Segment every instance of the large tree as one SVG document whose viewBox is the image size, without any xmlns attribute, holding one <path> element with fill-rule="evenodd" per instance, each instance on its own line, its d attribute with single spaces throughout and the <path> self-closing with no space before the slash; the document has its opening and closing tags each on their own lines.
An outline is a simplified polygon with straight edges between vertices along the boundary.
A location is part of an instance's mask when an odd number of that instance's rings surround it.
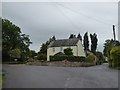
<svg viewBox="0 0 120 90">
<path fill-rule="evenodd" d="M 84 41 L 83 39 L 84 43 L 83 41 L 84 46 L 84 50 L 89 50 L 89 42 L 88 37 L 88 33 L 87 31 L 84 35 Z"/>
<path fill-rule="evenodd" d="M 72 34 L 70 34 L 69 39 L 77 38 L 76 37 L 76 35 Z"/>
<path fill-rule="evenodd" d="M 81 37 L 80 32 L 77 37 L 77 38 L 81 40 L 82 43 L 82 35 Z"/>
<path fill-rule="evenodd" d="M 94 35 L 90 34 L 91 42 L 91 50 L 95 55 L 96 52 L 98 39 L 97 38 L 97 34 L 96 33 L 92 34 Z"/>
<path fill-rule="evenodd" d="M 7 61 L 10 56 L 8 52 L 18 49 L 21 51 L 21 58 L 23 59 L 29 56 L 28 55 L 27 53 L 29 52 L 29 46 L 32 42 L 30 40 L 28 35 L 24 34 L 22 34 L 21 29 L 17 26 L 8 20 L 6 19 L 2 19 L 2 55 L 4 60 L 6 57 Z"/>
<path fill-rule="evenodd" d="M 42 44 L 39 52 L 38 53 L 38 59 L 41 60 L 46 60 L 47 56 L 47 50 L 48 46 L 52 41 L 56 40 L 55 36 L 51 36 L 53 37 L 49 38 L 49 40 Z"/>
<path fill-rule="evenodd" d="M 50 38 L 49 39 L 49 40 L 42 44 L 39 52 L 37 53 L 47 54 L 47 50 L 48 46 L 52 41 L 56 40 L 55 36 L 54 36 Z"/>
</svg>

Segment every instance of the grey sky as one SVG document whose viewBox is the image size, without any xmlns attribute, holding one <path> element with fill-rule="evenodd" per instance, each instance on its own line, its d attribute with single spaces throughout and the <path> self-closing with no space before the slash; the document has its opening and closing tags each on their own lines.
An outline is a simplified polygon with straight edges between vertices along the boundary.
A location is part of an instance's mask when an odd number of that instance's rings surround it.
<svg viewBox="0 0 120 90">
<path fill-rule="evenodd" d="M 115 24 L 116 26 L 116 34 L 117 36 L 118 16 L 118 3 L 116 2 L 70 2 L 45 2 L 26 2 L 28 3 L 22 2 L 24 3 L 18 2 L 4 2 L 2 5 L 2 17 L 5 18 L 9 19 L 11 21 L 21 28 L 22 32 L 26 34 L 30 35 L 30 38 L 33 43 L 30 47 L 30 48 L 39 52 L 41 44 L 45 42 L 51 37 L 54 35 L 55 35 L 57 39 L 68 38 L 71 33 L 76 34 L 81 33 L 82 37 L 87 30 L 89 33 L 97 33 L 99 41 L 98 44 L 98 50 L 103 50 L 103 44 L 106 39 L 110 39 L 113 37 L 112 30 L 112 25 Z"/>
</svg>

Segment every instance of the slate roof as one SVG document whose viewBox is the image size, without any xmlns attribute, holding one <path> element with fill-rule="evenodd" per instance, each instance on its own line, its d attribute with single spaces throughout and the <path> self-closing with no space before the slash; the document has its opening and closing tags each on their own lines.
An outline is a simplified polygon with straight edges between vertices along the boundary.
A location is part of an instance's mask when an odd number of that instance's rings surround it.
<svg viewBox="0 0 120 90">
<path fill-rule="evenodd" d="M 73 39 L 62 39 L 56 40 L 50 43 L 51 44 L 47 47 L 55 47 L 68 46 L 76 46 L 76 45 L 79 40 L 80 39 L 75 38 Z"/>
</svg>

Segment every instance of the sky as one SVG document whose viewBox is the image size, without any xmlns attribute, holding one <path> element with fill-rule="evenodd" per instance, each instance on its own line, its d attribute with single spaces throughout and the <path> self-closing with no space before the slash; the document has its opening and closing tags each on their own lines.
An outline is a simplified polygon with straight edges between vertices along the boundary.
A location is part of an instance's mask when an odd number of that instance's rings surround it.
<svg viewBox="0 0 120 90">
<path fill-rule="evenodd" d="M 86 31 L 87 33 L 88 31 L 88 35 L 91 33 L 96 33 L 98 38 L 98 46 L 97 50 L 102 51 L 103 51 L 103 45 L 106 39 L 110 39 L 113 38 L 112 26 L 113 24 L 116 25 L 116 30 L 117 40 L 118 38 L 118 3 L 116 2 L 3 2 L 2 5 L 2 18 L 5 18 L 9 20 L 21 28 L 22 33 L 24 33 L 30 36 L 30 40 L 34 43 L 30 45 L 30 49 L 34 50 L 37 52 L 40 50 L 41 44 L 46 42 L 49 38 L 55 35 L 56 37 L 56 39 L 64 39 L 68 38 L 70 34 L 73 34 L 78 35 L 79 32 L 82 36 L 83 37 Z M 89 41 L 90 43 L 90 39 L 89 37 Z"/>
</svg>

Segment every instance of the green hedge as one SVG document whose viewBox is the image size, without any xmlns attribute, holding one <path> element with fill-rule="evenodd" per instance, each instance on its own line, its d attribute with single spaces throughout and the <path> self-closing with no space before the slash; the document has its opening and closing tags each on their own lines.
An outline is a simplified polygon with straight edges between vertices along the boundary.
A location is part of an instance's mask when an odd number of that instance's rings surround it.
<svg viewBox="0 0 120 90">
<path fill-rule="evenodd" d="M 95 61 L 95 56 L 93 55 L 89 55 L 91 56 L 87 56 L 86 58 L 88 62 L 92 62 Z"/>
<path fill-rule="evenodd" d="M 58 55 L 60 56 L 57 55 L 55 56 L 50 56 L 50 61 L 58 61 L 67 60 L 72 62 L 73 61 L 82 62 L 86 62 L 87 60 L 85 57 L 81 56 L 76 56 L 70 55 L 72 56 L 68 55 Z"/>
<path fill-rule="evenodd" d="M 113 47 L 110 52 L 110 56 L 109 59 L 110 57 L 109 63 L 110 63 L 112 67 L 120 67 L 120 58 L 119 60 L 120 56 L 120 46 L 115 46 L 117 47 Z M 111 63 L 110 61 L 111 59 Z"/>
</svg>

